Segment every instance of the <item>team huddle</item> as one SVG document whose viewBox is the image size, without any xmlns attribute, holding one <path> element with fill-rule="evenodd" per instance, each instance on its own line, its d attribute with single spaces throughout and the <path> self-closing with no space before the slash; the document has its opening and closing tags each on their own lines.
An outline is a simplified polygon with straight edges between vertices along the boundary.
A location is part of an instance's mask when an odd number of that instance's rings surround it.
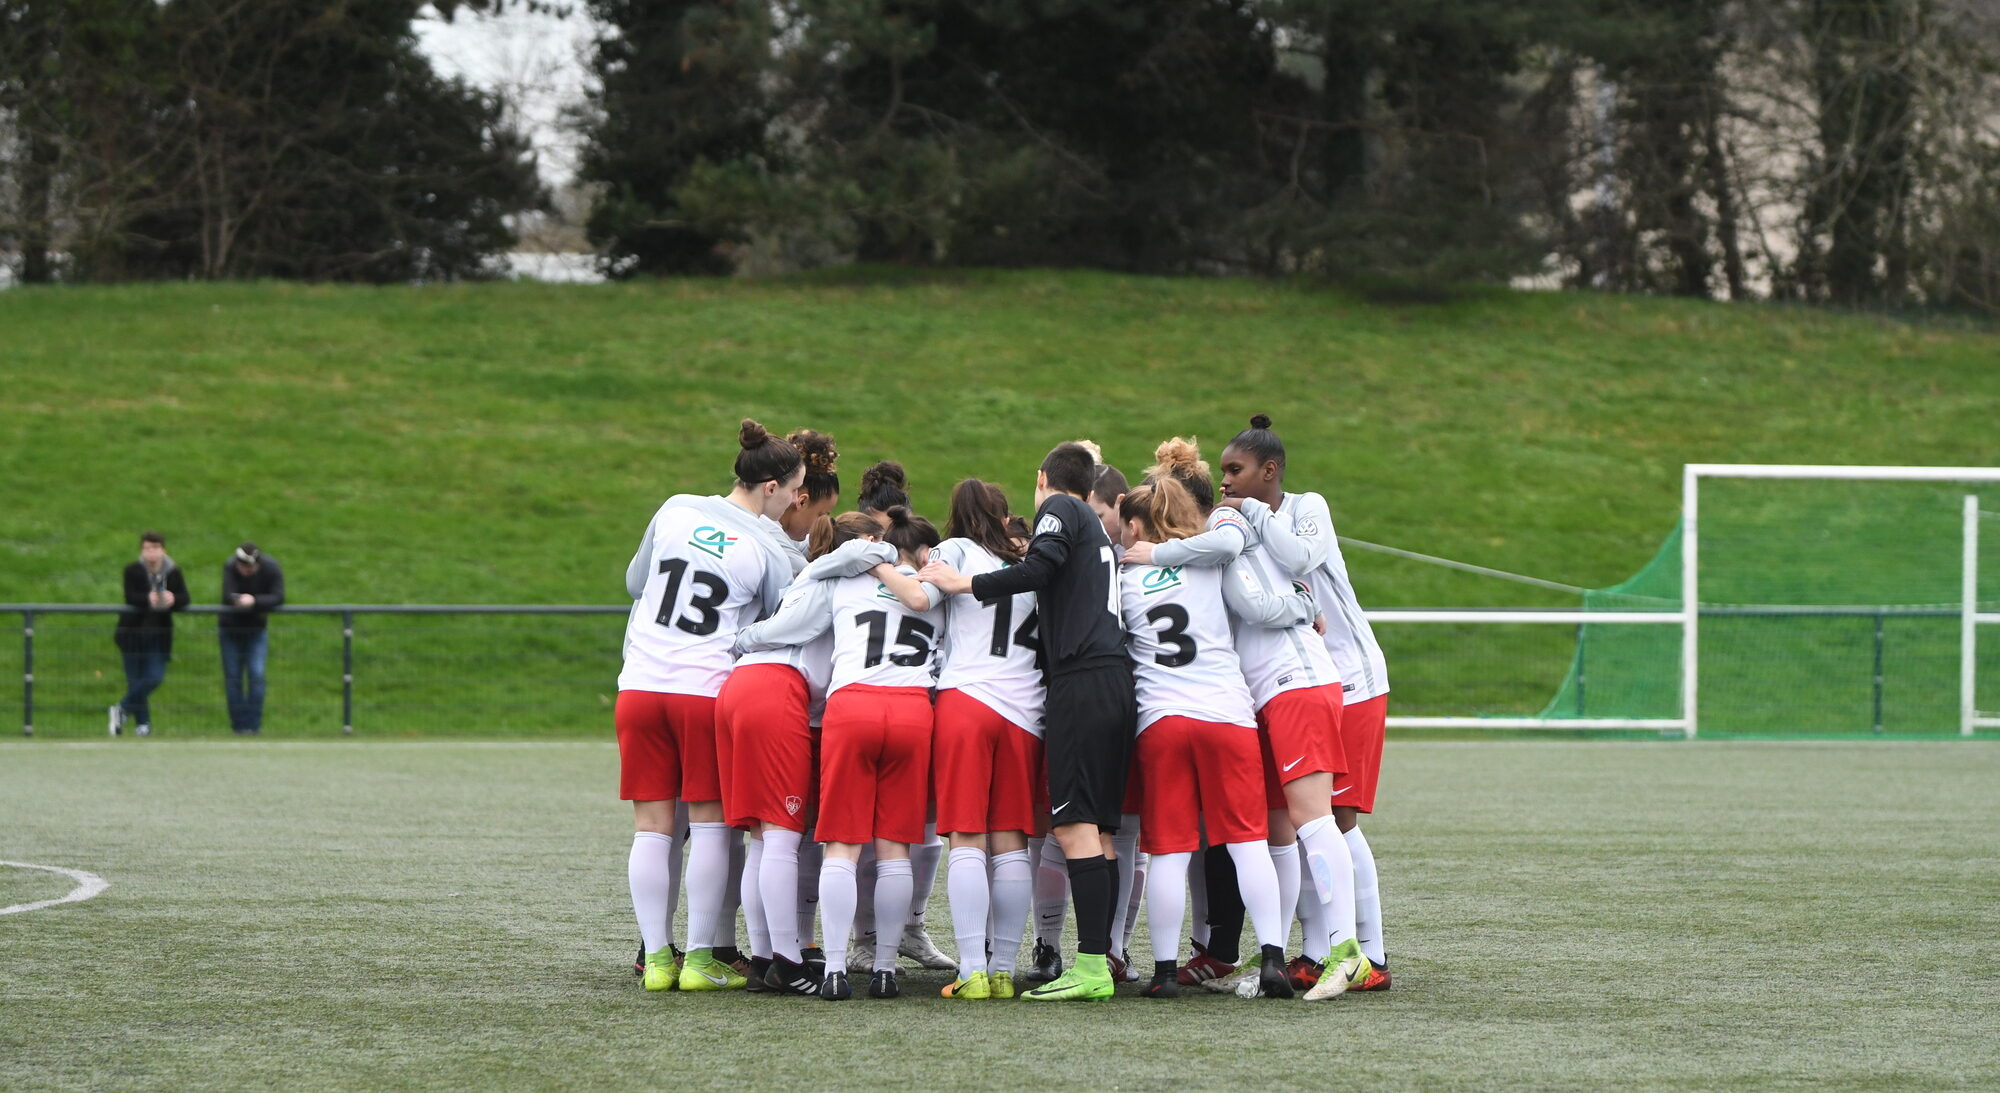
<svg viewBox="0 0 2000 1093">
<path fill-rule="evenodd" d="M 847 1000 L 864 971 L 870 998 L 897 997 L 899 956 L 957 973 L 942 996 L 970 1000 L 1016 997 L 1032 1000 L 1103 1000 L 1141 976 L 1128 951 L 1143 903 L 1155 959 L 1143 996 L 1167 999 L 1194 985 L 1248 997 L 1320 999 L 1389 987 L 1374 859 L 1357 819 L 1373 809 L 1388 689 L 1383 657 L 1357 602 L 1323 497 L 1284 490 L 1285 450 L 1268 417 L 1258 415 L 1220 453 L 1221 489 L 1191 440 L 1166 440 L 1136 486 L 1083 441 L 1058 444 L 1038 467 L 1033 523 L 1012 514 L 999 487 L 971 478 L 954 487 L 943 532 L 911 511 L 899 465 L 880 463 L 863 476 L 858 510 L 832 516 L 840 491 L 833 438 L 805 429 L 780 438 L 745 419 L 728 496 L 674 495 L 654 515 L 625 575 L 632 600 L 615 714 L 622 795 L 636 811 L 628 877 L 642 944 L 636 967 L 647 991 L 739 989 Z M 957 959 L 932 942 L 924 916 L 942 857 Z M 1059 944 L 1068 904 L 1074 911 L 1076 954 L 1065 969 Z M 670 932 L 684 890 L 687 933 L 677 947 Z M 1036 934 L 1029 968 L 1016 964 L 1031 917 Z M 1300 922 L 1304 952 L 1285 959 L 1293 920 Z M 1192 954 L 1183 960 L 1180 938 L 1192 911 Z M 1258 952 L 1240 955 L 1247 916 Z M 749 946 L 736 941 L 739 907 Z"/>
</svg>

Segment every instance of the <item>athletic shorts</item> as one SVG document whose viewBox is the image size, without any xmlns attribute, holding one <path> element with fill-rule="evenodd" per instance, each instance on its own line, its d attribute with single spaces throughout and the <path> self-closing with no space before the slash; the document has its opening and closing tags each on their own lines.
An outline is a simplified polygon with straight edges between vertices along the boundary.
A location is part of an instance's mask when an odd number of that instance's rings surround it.
<svg viewBox="0 0 2000 1093">
<path fill-rule="evenodd" d="M 1263 840 L 1268 834 L 1258 730 L 1245 726 L 1202 721 L 1182 716 L 1168 716 L 1156 721 L 1137 736 L 1137 765 L 1145 787 L 1140 827 L 1140 848 L 1149 855 L 1191 852 L 1200 849 L 1204 827 L 1210 845 Z"/>
<path fill-rule="evenodd" d="M 783 664 L 759 663 L 739 667 L 730 674 L 716 701 L 717 755 L 725 822 L 748 829 L 767 822 L 802 833 L 814 798 L 813 743 L 809 722 L 810 698 L 806 679 L 796 670 Z"/>
<path fill-rule="evenodd" d="M 855 684 L 837 689 L 828 699 L 822 722 L 819 787 L 819 812 L 814 836 L 821 842 L 865 844 L 876 838 L 907 844 L 924 842 L 933 714 L 927 687 L 885 687 Z"/>
<path fill-rule="evenodd" d="M 1047 808 L 1042 740 L 959 689 L 947 689 L 936 694 L 932 755 L 938 833 L 976 834 L 1010 831 L 1040 834 L 1039 818 Z"/>
<path fill-rule="evenodd" d="M 1263 763 L 1268 808 L 1275 810 L 1286 807 L 1282 785 L 1310 774 L 1328 772 L 1338 775 L 1347 767 L 1339 733 L 1342 689 L 1336 684 L 1285 691 L 1274 697 L 1257 712 L 1261 733 Z"/>
<path fill-rule="evenodd" d="M 711 697 L 635 690 L 620 690 L 613 712 L 619 748 L 621 799 L 637 801 L 682 800 L 696 802 L 720 800 L 720 793 L 715 754 L 715 699 Z"/>
<path fill-rule="evenodd" d="M 1340 722 L 1340 733 L 1345 755 L 1352 770 L 1335 777 L 1332 789 L 1332 805 L 1352 807 L 1363 813 L 1372 813 L 1375 799 L 1385 732 L 1387 693 L 1367 700 L 1344 706 Z"/>
<path fill-rule="evenodd" d="M 1048 681 L 1044 736 L 1051 824 L 1057 826 L 1075 822 L 1092 822 L 1108 834 L 1120 827 L 1125 785 L 1137 715 L 1130 662 L 1122 659 L 1080 667 L 1051 677 Z"/>
</svg>

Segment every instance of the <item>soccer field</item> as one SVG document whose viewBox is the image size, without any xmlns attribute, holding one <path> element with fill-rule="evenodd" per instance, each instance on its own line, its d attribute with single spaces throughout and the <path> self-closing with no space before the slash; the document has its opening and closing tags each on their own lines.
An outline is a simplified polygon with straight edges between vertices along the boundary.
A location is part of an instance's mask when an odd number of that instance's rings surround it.
<svg viewBox="0 0 2000 1093">
<path fill-rule="evenodd" d="M 614 799 L 615 749 L 601 742 L 130 742 L 0 744 L 0 859 L 91 870 L 111 885 L 95 899 L 0 917 L 0 1089 L 797 1088 L 1075 1088 L 1980 1087 L 2000 1071 L 2000 750 L 1983 744 L 1534 743 L 1390 743 L 1382 813 L 1368 827 L 1381 861 L 1394 990 L 1316 1005 L 1202 996 L 1161 1003 L 1123 995 L 1109 1004 L 953 1003 L 934 997 L 946 974 L 906 970 L 906 996 L 891 1002 L 643 994 L 629 969 L 633 934 L 624 876 L 629 810 Z M 0 867 L 0 906 L 60 896 L 72 883 L 57 875 Z M 941 942 L 950 932 L 940 882 L 931 918 Z"/>
</svg>

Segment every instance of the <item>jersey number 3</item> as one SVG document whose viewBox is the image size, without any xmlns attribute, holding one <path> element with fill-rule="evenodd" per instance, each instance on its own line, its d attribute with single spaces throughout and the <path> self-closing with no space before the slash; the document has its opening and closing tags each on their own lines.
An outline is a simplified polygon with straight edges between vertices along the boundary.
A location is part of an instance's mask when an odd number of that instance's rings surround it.
<svg viewBox="0 0 2000 1093">
<path fill-rule="evenodd" d="M 1190 622 L 1189 614 L 1181 604 L 1164 604 L 1149 610 L 1145 618 L 1156 625 L 1162 622 L 1168 623 L 1155 637 L 1164 646 L 1172 646 L 1172 652 L 1163 651 L 1155 655 L 1156 662 L 1164 667 L 1177 668 L 1195 661 L 1198 652 L 1196 643 L 1186 632 Z"/>
<path fill-rule="evenodd" d="M 696 569 L 690 576 L 686 559 L 666 559 L 659 563 L 659 572 L 667 576 L 667 582 L 660 601 L 660 609 L 654 621 L 661 626 L 673 626 L 692 635 L 701 636 L 714 633 L 719 628 L 720 618 L 718 608 L 727 597 L 728 585 L 720 575 Z M 693 587 L 688 605 L 688 612 L 677 620 L 673 618 L 681 585 L 688 578 Z"/>
</svg>

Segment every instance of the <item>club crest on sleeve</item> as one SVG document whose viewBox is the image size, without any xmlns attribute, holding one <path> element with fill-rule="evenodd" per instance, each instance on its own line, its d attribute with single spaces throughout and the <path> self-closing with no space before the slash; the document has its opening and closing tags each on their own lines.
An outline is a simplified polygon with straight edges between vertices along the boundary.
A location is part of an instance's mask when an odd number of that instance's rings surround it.
<svg viewBox="0 0 2000 1093">
<path fill-rule="evenodd" d="M 1041 517 L 1035 529 L 1034 535 L 1059 534 L 1063 531 L 1063 525 L 1059 517 L 1052 512 Z"/>
<path fill-rule="evenodd" d="M 1317 520 L 1310 518 L 1300 520 L 1294 527 L 1298 534 L 1310 536 L 1318 535 Z"/>
<path fill-rule="evenodd" d="M 1143 594 L 1148 595 L 1178 587 L 1182 584 L 1181 566 L 1159 567 L 1149 570 L 1141 579 Z"/>
<path fill-rule="evenodd" d="M 1311 594 L 1311 589 L 1306 584 L 1294 579 L 1291 583 L 1292 590 L 1298 593 Z"/>
<path fill-rule="evenodd" d="M 711 526 L 702 526 L 692 532 L 687 544 L 716 558 L 723 558 L 727 550 L 740 540 L 737 536 L 729 535 L 721 529 Z"/>
</svg>

